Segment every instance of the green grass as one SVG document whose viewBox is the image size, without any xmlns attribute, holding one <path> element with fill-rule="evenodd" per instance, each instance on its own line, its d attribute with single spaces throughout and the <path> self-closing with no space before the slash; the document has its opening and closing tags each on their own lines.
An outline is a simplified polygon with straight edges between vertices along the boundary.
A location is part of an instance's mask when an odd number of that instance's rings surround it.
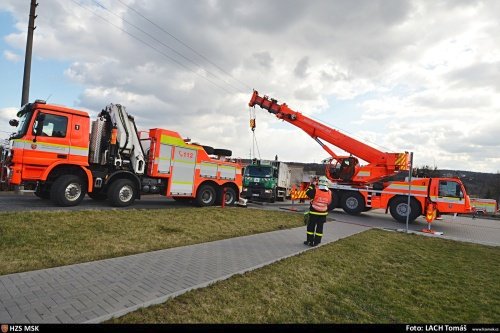
<svg viewBox="0 0 500 333">
<path fill-rule="evenodd" d="M 140 310 L 110 321 L 116 323 L 397 323 L 420 322 L 443 323 L 500 323 L 500 248 L 376 230 L 372 230 L 339 241 L 245 274 L 236 276 L 203 289 L 189 292 L 163 304 Z"/>
<path fill-rule="evenodd" d="M 52 212 L 28 212 L 0 213 L 0 275 L 83 262 L 193 244 L 293 227 L 302 226 L 302 216 L 285 212 L 274 212 L 250 209 L 209 207 L 211 208 L 187 208 L 163 210 L 127 210 Z"/>
</svg>

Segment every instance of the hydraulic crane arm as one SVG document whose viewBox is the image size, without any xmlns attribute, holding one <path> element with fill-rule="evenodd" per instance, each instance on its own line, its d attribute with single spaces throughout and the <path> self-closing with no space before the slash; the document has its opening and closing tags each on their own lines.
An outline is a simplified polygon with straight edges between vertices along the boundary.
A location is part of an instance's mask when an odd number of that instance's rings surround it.
<svg viewBox="0 0 500 333">
<path fill-rule="evenodd" d="M 329 175 L 331 179 L 357 182 L 362 183 L 375 181 L 381 178 L 392 175 L 398 171 L 403 170 L 407 170 L 408 153 L 390 153 L 382 152 L 342 133 L 289 108 L 285 103 L 278 104 L 277 100 L 271 99 L 266 96 L 261 97 L 255 90 L 249 103 L 250 108 L 257 105 L 273 114 L 278 118 L 300 128 L 309 135 L 323 147 L 340 165 L 340 167 L 347 165 L 355 168 L 343 176 L 335 176 Z M 336 155 L 331 149 L 322 142 L 323 140 L 369 163 L 367 166 L 359 167 L 357 160 L 351 157 L 344 157 Z"/>
</svg>

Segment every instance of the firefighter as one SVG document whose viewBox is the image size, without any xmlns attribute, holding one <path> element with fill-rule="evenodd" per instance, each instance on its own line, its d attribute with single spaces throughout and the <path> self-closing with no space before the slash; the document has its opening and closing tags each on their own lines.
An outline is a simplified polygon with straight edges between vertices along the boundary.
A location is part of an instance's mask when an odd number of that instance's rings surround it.
<svg viewBox="0 0 500 333">
<path fill-rule="evenodd" d="M 311 199 L 311 203 L 309 213 L 309 220 L 307 224 L 307 240 L 303 242 L 305 245 L 314 246 L 320 244 L 323 234 L 323 225 L 326 221 L 326 217 L 328 214 L 328 207 L 332 199 L 330 190 L 328 188 L 328 181 L 326 177 L 323 176 L 319 178 L 317 185 L 313 183 L 307 188 L 306 195 Z"/>
</svg>

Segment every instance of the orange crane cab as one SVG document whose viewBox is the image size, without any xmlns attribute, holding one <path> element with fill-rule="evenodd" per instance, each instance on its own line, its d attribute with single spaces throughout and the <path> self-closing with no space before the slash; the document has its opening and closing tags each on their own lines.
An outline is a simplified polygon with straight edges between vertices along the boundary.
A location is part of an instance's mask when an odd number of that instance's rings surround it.
<svg viewBox="0 0 500 333">
<path fill-rule="evenodd" d="M 231 150 L 213 148 L 185 142 L 177 132 L 157 128 L 149 130 L 144 138 L 136 128 L 134 118 L 128 114 L 123 106 L 111 104 L 101 111 L 97 119 L 91 123 L 87 112 L 36 101 L 24 106 L 10 123 L 17 128 L 10 138 L 10 148 L 4 161 L 6 173 L 5 179 L 9 184 L 33 186 L 38 197 L 50 199 L 59 206 L 73 206 L 79 204 L 86 194 L 96 200 L 109 200 L 113 206 L 128 206 L 145 193 L 157 193 L 182 201 L 194 201 L 200 206 L 207 206 L 219 203 L 232 204 L 237 201 L 242 185 L 241 164 L 229 161 L 224 158 L 231 155 Z"/>
<path fill-rule="evenodd" d="M 289 108 L 285 103 L 278 104 L 277 100 L 264 96 L 259 96 L 258 92 L 254 91 L 249 103 L 250 108 L 257 105 L 273 114 L 279 119 L 283 120 L 301 129 L 313 138 L 331 156 L 327 161 L 325 173 L 331 181 L 332 202 L 329 209 L 342 207 L 345 212 L 352 215 L 356 215 L 371 209 L 380 208 L 390 212 L 394 219 L 400 222 L 405 222 L 408 214 L 410 222 L 420 216 L 424 216 L 430 224 L 439 214 L 471 213 L 470 200 L 461 181 L 457 178 L 414 178 L 411 182 L 405 181 L 387 181 L 388 178 L 409 169 L 409 156 L 408 152 L 398 153 L 382 152 L 302 114 Z M 327 142 L 351 154 L 350 156 L 340 156 L 334 153 L 322 140 Z M 361 167 L 358 158 L 369 163 Z M 410 204 L 408 208 L 408 194 L 410 194 Z"/>
</svg>

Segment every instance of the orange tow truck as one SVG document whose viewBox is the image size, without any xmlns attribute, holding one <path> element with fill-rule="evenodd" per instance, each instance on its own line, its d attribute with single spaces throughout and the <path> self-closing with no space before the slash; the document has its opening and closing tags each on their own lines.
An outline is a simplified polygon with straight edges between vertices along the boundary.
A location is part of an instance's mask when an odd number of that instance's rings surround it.
<svg viewBox="0 0 500 333">
<path fill-rule="evenodd" d="M 187 142 L 177 132 L 165 129 L 153 128 L 146 132 L 138 131 L 133 117 L 127 113 L 123 105 L 111 104 L 101 111 L 96 120 L 91 122 L 87 112 L 38 101 L 24 105 L 10 124 L 17 129 L 10 137 L 10 146 L 3 163 L 4 182 L 13 185 L 31 186 L 38 197 L 51 200 L 59 206 L 77 206 L 87 194 L 95 200 L 108 200 L 114 206 L 122 207 L 130 205 L 143 194 L 160 194 L 181 201 L 193 201 L 200 206 L 209 206 L 218 203 L 232 204 L 238 200 L 242 185 L 241 165 L 230 160 L 231 150 L 217 149 Z"/>
<path fill-rule="evenodd" d="M 410 223 L 420 216 L 424 216 L 429 224 L 439 215 L 459 213 L 472 213 L 470 200 L 462 181 L 457 178 L 412 178 L 411 182 L 407 181 L 391 181 L 390 178 L 403 172 L 407 174 L 409 167 L 409 156 L 408 152 L 400 153 L 382 152 L 366 144 L 348 136 L 307 116 L 288 107 L 285 103 L 281 104 L 267 96 L 260 96 L 258 92 L 254 91 L 249 103 L 250 108 L 257 105 L 273 114 L 278 118 L 301 129 L 313 138 L 330 156 L 326 165 L 326 175 L 331 181 L 332 203 L 329 208 L 333 209 L 340 207 L 348 214 L 357 215 L 365 211 L 378 208 L 383 209 L 391 214 L 394 219 L 400 222 L 405 222 L 408 214 Z M 327 142 L 349 153 L 349 156 L 340 156 L 334 153 L 323 141 Z M 367 165 L 360 165 L 359 159 L 366 161 Z M 410 193 L 410 201 L 408 206 L 408 197 Z"/>
</svg>

